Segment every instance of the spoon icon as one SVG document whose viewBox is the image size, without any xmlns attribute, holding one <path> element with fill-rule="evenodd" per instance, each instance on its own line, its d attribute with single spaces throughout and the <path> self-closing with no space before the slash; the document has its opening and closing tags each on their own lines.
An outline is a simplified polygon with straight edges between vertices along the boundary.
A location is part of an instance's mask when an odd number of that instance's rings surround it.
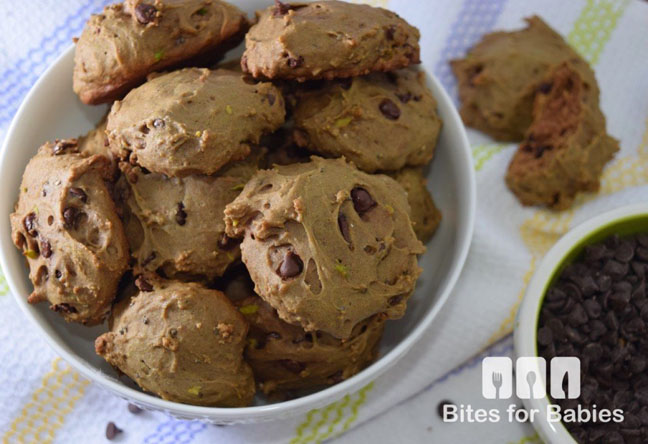
<svg viewBox="0 0 648 444">
<path fill-rule="evenodd" d="M 536 373 L 532 371 L 527 373 L 526 378 L 529 388 L 529 399 L 535 399 L 535 396 L 533 388 L 535 386 L 536 378 L 537 377 Z"/>
</svg>

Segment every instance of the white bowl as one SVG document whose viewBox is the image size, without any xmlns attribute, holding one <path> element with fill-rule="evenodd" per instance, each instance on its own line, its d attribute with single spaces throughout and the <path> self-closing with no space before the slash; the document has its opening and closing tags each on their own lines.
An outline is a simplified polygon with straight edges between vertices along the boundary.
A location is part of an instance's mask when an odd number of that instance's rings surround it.
<svg viewBox="0 0 648 444">
<path fill-rule="evenodd" d="M 475 181 L 470 149 L 464 128 L 451 100 L 435 78 L 428 78 L 429 85 L 438 101 L 439 113 L 444 122 L 435 160 L 430 169 L 429 186 L 443 214 L 442 224 L 420 261 L 424 271 L 415 295 L 411 298 L 406 316 L 401 320 L 389 322 L 381 347 L 381 358 L 368 368 L 346 381 L 321 391 L 296 399 L 279 403 L 241 408 L 211 408 L 187 405 L 161 400 L 119 380 L 113 369 L 94 352 L 93 342 L 107 327 L 101 326 L 90 328 L 64 322 L 44 304 L 30 305 L 25 299 L 32 289 L 23 258 L 11 242 L 9 216 L 13 210 L 24 168 L 43 141 L 80 135 L 91 129 L 106 111 L 106 106 L 93 107 L 83 105 L 72 91 L 73 47 L 70 47 L 42 76 L 29 93 L 17 113 L 9 129 L 0 157 L 0 185 L 4 191 L 0 197 L 0 261 L 12 293 L 25 314 L 56 352 L 84 376 L 120 396 L 146 408 L 162 410 L 180 418 L 201 419 L 216 423 L 254 422 L 291 416 L 331 403 L 369 383 L 400 359 L 428 327 L 448 297 L 462 269 L 471 242 L 475 209 Z M 260 5 L 245 4 L 251 10 Z"/>
<path fill-rule="evenodd" d="M 546 254 L 529 283 L 524 297 L 517 314 L 514 332 L 514 348 L 517 357 L 537 357 L 537 328 L 540 312 L 544 297 L 550 286 L 559 276 L 565 266 L 574 261 L 585 246 L 598 242 L 613 234 L 627 235 L 648 231 L 648 204 L 637 204 L 619 208 L 597 216 L 576 227 L 563 236 Z M 576 443 L 562 423 L 552 423 L 547 420 L 547 407 L 550 403 L 548 397 L 538 399 L 523 400 L 526 408 L 539 411 L 533 424 L 542 439 L 550 443 Z M 543 373 L 536 367 L 538 374 Z"/>
</svg>

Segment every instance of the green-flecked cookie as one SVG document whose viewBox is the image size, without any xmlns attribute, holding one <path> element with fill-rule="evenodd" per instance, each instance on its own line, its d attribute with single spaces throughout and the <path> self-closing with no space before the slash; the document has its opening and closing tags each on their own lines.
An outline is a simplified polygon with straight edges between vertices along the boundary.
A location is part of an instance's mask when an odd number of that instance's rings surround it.
<svg viewBox="0 0 648 444">
<path fill-rule="evenodd" d="M 250 145 L 257 144 L 263 134 L 275 131 L 284 121 L 286 111 L 280 90 L 267 82 L 251 84 L 246 82 L 242 74 L 232 71 L 191 68 L 171 72 L 153 78 L 141 86 L 133 90 L 122 100 L 114 103 L 108 118 L 107 132 L 111 149 L 120 159 L 127 159 L 153 172 L 181 177 L 193 174 L 213 174 L 229 162 L 244 159 L 250 152 Z"/>
<path fill-rule="evenodd" d="M 469 51 L 465 58 L 451 61 L 452 68 L 458 80 L 458 87 L 461 104 L 461 116 L 465 123 L 490 135 L 500 141 L 520 141 L 531 123 L 532 117 L 533 100 L 537 91 L 543 89 L 543 79 L 548 73 L 563 62 L 568 62 L 580 75 L 587 90 L 588 102 L 598 103 L 599 91 L 593 71 L 589 66 L 565 41 L 562 36 L 549 27 L 541 18 L 534 16 L 527 19 L 528 27 L 519 31 L 507 32 L 495 32 L 487 35 Z"/>
<path fill-rule="evenodd" d="M 314 157 L 310 162 L 275 167 L 271 170 L 261 170 L 249 181 L 241 193 L 225 210 L 226 233 L 231 237 L 244 237 L 241 246 L 242 258 L 255 284 L 258 295 L 274 307 L 282 319 L 310 331 L 321 330 L 341 339 L 348 338 L 359 322 L 375 314 L 386 313 L 388 318 L 399 318 L 404 314 L 408 298 L 412 293 L 421 270 L 416 259 L 425 249 L 412 230 L 406 193 L 396 181 L 385 175 L 373 175 L 362 172 L 343 160 Z"/>
<path fill-rule="evenodd" d="M 107 103 L 120 98 L 132 88 L 143 82 L 149 73 L 163 70 L 207 53 L 219 53 L 238 44 L 249 25 L 245 14 L 234 6 L 219 0 L 129 0 L 105 7 L 103 13 L 91 15 L 76 45 L 73 84 L 74 90 L 85 104 Z"/>
<path fill-rule="evenodd" d="M 299 93 L 297 103 L 293 113 L 296 129 L 295 140 L 299 145 L 329 157 L 345 157 L 361 169 L 368 172 L 398 170 L 405 166 L 426 165 L 433 157 L 442 123 L 437 113 L 435 98 L 426 86 L 424 72 L 409 68 L 389 73 L 374 73 L 364 77 L 326 82 L 318 88 L 310 88 Z"/>
<path fill-rule="evenodd" d="M 249 324 L 222 292 L 205 288 L 199 284 L 161 279 L 154 275 L 142 275 L 135 281 L 140 291 L 133 298 L 123 300 L 116 305 L 109 323 L 110 330 L 95 340 L 95 351 L 112 365 L 128 376 L 143 389 L 166 400 L 194 405 L 230 407 L 241 407 L 249 405 L 254 397 L 255 387 L 252 371 L 242 358 Z"/>
<path fill-rule="evenodd" d="M 363 75 L 375 71 L 389 71 L 402 68 L 419 62 L 419 31 L 396 14 L 385 9 L 339 1 L 316 1 L 318 2 L 285 4 L 280 2 L 264 10 L 257 12 L 257 22 L 246 35 L 246 50 L 241 60 L 243 70 L 257 77 L 298 80 L 325 79 Z"/>
</svg>

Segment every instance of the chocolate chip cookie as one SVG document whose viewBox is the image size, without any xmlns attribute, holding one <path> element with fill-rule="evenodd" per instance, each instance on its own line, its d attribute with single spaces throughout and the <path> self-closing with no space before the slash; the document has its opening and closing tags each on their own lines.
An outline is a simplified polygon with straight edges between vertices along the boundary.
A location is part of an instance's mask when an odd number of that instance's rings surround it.
<svg viewBox="0 0 648 444">
<path fill-rule="evenodd" d="M 597 105 L 592 105 L 588 98 L 591 93 L 588 79 L 584 79 L 577 68 L 567 63 L 559 66 L 544 79 L 545 89 L 536 96 L 533 112 L 533 122 L 509 166 L 506 181 L 507 185 L 524 205 L 544 205 L 560 211 L 571 206 L 577 193 L 581 191 L 596 191 L 599 187 L 599 179 L 605 164 L 611 160 L 619 149 L 618 141 L 607 134 L 605 118 Z"/>
<path fill-rule="evenodd" d="M 26 258 L 34 288 L 28 299 L 30 303 L 49 301 L 51 309 L 61 314 L 66 320 L 91 325 L 101 323 L 109 312 L 120 279 L 128 265 L 128 247 L 122 224 L 106 184 L 111 178 L 110 162 L 105 156 L 81 157 L 77 139 L 67 139 L 44 144 L 28 164 L 23 175 L 19 197 L 15 210 L 10 216 L 13 242 Z"/>
<path fill-rule="evenodd" d="M 432 197 L 426 185 L 426 180 L 422 168 L 404 168 L 389 175 L 400 183 L 407 193 L 410 210 L 410 218 L 412 222 L 413 228 L 419 240 L 425 243 L 430 240 L 436 231 L 442 219 L 442 213 L 436 206 Z"/>
<path fill-rule="evenodd" d="M 219 0 L 129 0 L 108 6 L 100 14 L 92 15 L 77 42 L 75 51 L 74 90 L 85 104 L 108 103 L 120 98 L 132 88 L 143 82 L 149 73 L 162 70 L 207 53 L 221 53 L 239 43 L 248 27 L 248 22 L 244 13 L 234 6 Z"/>
<path fill-rule="evenodd" d="M 301 81 L 313 79 L 359 76 L 374 71 L 390 71 L 419 63 L 419 31 L 393 12 L 380 8 L 338 1 L 318 1 L 311 3 L 298 3 L 288 4 L 279 2 L 265 10 L 257 12 L 257 23 L 251 27 L 246 37 L 246 49 L 242 59 L 242 69 L 254 76 L 275 79 L 295 79 Z"/>
<path fill-rule="evenodd" d="M 256 292 L 276 309 L 282 319 L 310 331 L 321 330 L 338 338 L 348 338 L 357 324 L 375 314 L 386 313 L 388 318 L 402 317 L 420 271 L 416 257 L 425 250 L 412 230 L 406 193 L 399 184 L 387 176 L 365 174 L 341 159 L 325 159 L 313 157 L 310 163 L 295 164 L 259 171 L 248 183 L 242 192 L 225 210 L 226 232 L 231 237 L 244 237 L 241 245 L 242 257 L 256 286 Z"/>
<path fill-rule="evenodd" d="M 461 100 L 461 115 L 465 123 L 490 135 L 496 139 L 504 141 L 521 141 L 531 123 L 534 95 L 544 89 L 543 78 L 553 69 L 567 60 L 578 72 L 588 90 L 589 100 L 598 103 L 599 91 L 593 71 L 588 65 L 565 41 L 562 36 L 549 27 L 541 18 L 534 16 L 527 19 L 527 28 L 512 32 L 495 32 L 484 36 L 482 40 L 470 50 L 465 58 L 451 62 L 452 68 L 458 80 L 459 95 Z"/>
<path fill-rule="evenodd" d="M 245 356 L 254 373 L 257 383 L 265 394 L 290 390 L 322 388 L 340 382 L 353 376 L 375 360 L 378 353 L 378 347 L 384 328 L 384 317 L 379 314 L 359 323 L 354 328 L 349 339 L 341 340 L 322 332 L 306 332 L 298 326 L 288 324 L 280 319 L 272 307 L 257 296 L 251 296 L 235 304 L 251 325 Z"/>
<path fill-rule="evenodd" d="M 251 369 L 242 359 L 248 328 L 248 323 L 222 292 L 205 288 L 198 284 L 163 280 L 151 275 L 140 276 L 136 282 L 140 290 L 138 294 L 117 304 L 110 322 L 110 331 L 97 338 L 95 342 L 96 352 L 112 365 L 135 381 L 142 389 L 155 394 L 166 400 L 196 405 L 231 407 L 242 407 L 250 404 L 256 390 Z"/>
<path fill-rule="evenodd" d="M 273 131 L 284 123 L 285 113 L 283 99 L 279 90 L 270 83 L 248 84 L 240 73 L 223 70 L 211 71 L 207 69 L 191 68 L 176 71 L 158 76 L 132 91 L 121 101 L 115 102 L 108 117 L 107 131 L 111 150 L 119 157 L 150 171 L 172 176 L 186 176 L 192 174 L 213 174 L 229 162 L 245 158 L 250 152 L 250 145 L 258 143 L 262 134 Z"/>
<path fill-rule="evenodd" d="M 344 156 L 355 163 L 358 168 L 368 172 L 380 170 L 397 170 L 407 165 L 424 165 L 432 160 L 442 124 L 436 110 L 436 100 L 426 86 L 424 72 L 409 68 L 389 73 L 376 73 L 363 77 L 327 82 L 319 87 L 310 88 L 298 94 L 297 104 L 294 110 L 294 119 L 297 130 L 295 137 L 297 143 L 319 153 L 333 157 Z"/>
<path fill-rule="evenodd" d="M 156 173 L 149 173 L 124 162 L 121 166 L 124 173 L 117 186 L 118 193 L 123 200 L 126 233 L 135 262 L 136 273 L 146 270 L 159 271 L 166 276 L 180 279 L 209 280 L 222 274 L 230 264 L 240 258 L 239 241 L 226 236 L 223 214 L 226 204 L 233 201 L 261 165 L 265 150 L 257 150 L 254 154 L 242 161 L 232 163 L 221 170 L 217 176 L 193 175 L 182 178 L 175 178 Z"/>
</svg>

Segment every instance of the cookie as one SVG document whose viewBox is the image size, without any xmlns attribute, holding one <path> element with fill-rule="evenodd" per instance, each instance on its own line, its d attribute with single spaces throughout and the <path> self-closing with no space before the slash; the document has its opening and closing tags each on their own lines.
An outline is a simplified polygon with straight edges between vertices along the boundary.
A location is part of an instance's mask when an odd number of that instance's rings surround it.
<svg viewBox="0 0 648 444">
<path fill-rule="evenodd" d="M 245 14 L 233 5 L 219 0 L 128 0 L 123 3 L 114 4 L 106 7 L 101 14 L 92 15 L 76 44 L 73 89 L 85 104 L 108 103 L 120 98 L 132 88 L 143 82 L 149 73 L 166 69 L 203 55 L 222 52 L 239 44 L 249 25 Z"/>
<path fill-rule="evenodd" d="M 604 165 L 611 160 L 619 149 L 618 141 L 607 134 L 605 118 L 598 106 L 588 102 L 588 96 L 591 92 L 587 79 L 583 79 L 578 69 L 568 64 L 562 64 L 545 78 L 546 88 L 536 96 L 533 113 L 533 122 L 509 166 L 505 182 L 523 205 L 544 205 L 557 210 L 570 208 L 578 191 L 598 191 L 600 178 Z"/>
<path fill-rule="evenodd" d="M 11 216 L 12 238 L 27 260 L 34 289 L 28 299 L 30 303 L 48 301 L 51 309 L 61 314 L 66 320 L 91 325 L 101 323 L 109 312 L 121 277 L 128 265 L 128 247 L 122 224 L 106 184 L 111 178 L 110 162 L 105 156 L 81 157 L 76 139 L 66 139 L 43 145 L 27 165 L 23 177 L 18 201 Z"/>
<path fill-rule="evenodd" d="M 110 169 L 112 177 L 116 177 L 118 171 L 117 164 L 117 160 L 110 149 L 108 139 L 106 134 L 107 116 L 105 116 L 97 125 L 96 127 L 83 136 L 78 137 L 78 152 L 84 157 L 90 157 L 96 155 L 103 156 L 109 160 Z"/>
<path fill-rule="evenodd" d="M 393 12 L 380 8 L 338 1 L 316 1 L 318 2 L 286 4 L 279 2 L 265 10 L 257 12 L 257 22 L 246 35 L 246 49 L 242 59 L 242 69 L 254 76 L 275 79 L 291 79 L 300 81 L 323 78 L 327 79 L 362 75 L 375 71 L 389 71 L 406 67 L 420 62 L 419 31 Z"/>
<path fill-rule="evenodd" d="M 135 265 L 136 274 L 142 271 L 159 271 L 165 276 L 178 279 L 209 280 L 223 274 L 229 265 L 240 258 L 240 251 L 237 240 L 226 237 L 223 213 L 226 205 L 237 197 L 245 184 L 258 169 L 263 159 L 264 150 L 257 150 L 254 154 L 242 161 L 232 163 L 213 176 L 193 175 L 182 178 L 169 177 L 156 173 L 146 173 L 140 168 L 125 163 L 121 164 L 124 174 L 117 184 L 117 190 L 123 201 L 125 227 Z"/>
<path fill-rule="evenodd" d="M 451 62 L 452 68 L 457 78 L 459 95 L 461 102 L 460 114 L 466 124 L 490 135 L 497 140 L 508 141 L 521 141 L 532 120 L 533 99 L 537 91 L 544 89 L 543 78 L 552 70 L 563 62 L 568 61 L 579 73 L 589 90 L 589 100 L 598 103 L 599 92 L 594 73 L 588 65 L 565 41 L 562 36 L 549 27 L 541 18 L 534 16 L 527 19 L 527 28 L 511 32 L 495 32 L 484 36 L 482 40 L 470 50 L 465 58 Z"/>
<path fill-rule="evenodd" d="M 359 322 L 375 314 L 386 313 L 388 318 L 401 317 L 421 271 L 417 264 L 417 256 L 425 251 L 412 230 L 406 194 L 397 182 L 387 176 L 365 174 L 342 159 L 325 159 L 313 157 L 310 163 L 277 166 L 271 170 L 261 170 L 250 180 L 241 193 L 225 210 L 226 233 L 231 237 L 244 237 L 241 245 L 242 257 L 256 286 L 256 293 L 275 308 L 282 319 L 310 331 L 321 330 L 338 338 L 348 338 Z"/>
<path fill-rule="evenodd" d="M 250 152 L 250 144 L 257 144 L 262 134 L 274 131 L 284 122 L 285 112 L 282 96 L 278 89 L 269 83 L 248 84 L 240 73 L 222 70 L 212 71 L 205 69 L 189 68 L 158 76 L 132 91 L 121 101 L 115 102 L 109 115 L 107 129 L 111 150 L 119 157 L 152 171 L 170 176 L 186 176 L 192 174 L 213 174 L 229 162 L 244 159 Z"/>
<path fill-rule="evenodd" d="M 419 240 L 424 243 L 430 240 L 436 231 L 442 219 L 442 213 L 436 206 L 432 197 L 426 185 L 426 180 L 422 168 L 405 168 L 389 175 L 400 183 L 407 193 L 410 210 L 409 216 L 412 222 L 413 228 Z"/>
<path fill-rule="evenodd" d="M 280 319 L 273 308 L 257 296 L 250 296 L 236 304 L 250 324 L 250 329 L 245 356 L 254 373 L 257 383 L 265 394 L 280 393 L 292 390 L 303 390 L 320 388 L 338 383 L 358 373 L 377 358 L 379 344 L 384 328 L 384 316 L 376 315 L 356 325 L 348 339 L 341 340 L 322 332 L 307 333 L 300 327 L 288 324 Z"/>
<path fill-rule="evenodd" d="M 321 154 L 332 157 L 344 156 L 362 170 L 369 172 L 380 170 L 397 170 L 407 165 L 424 165 L 432 160 L 442 124 L 436 110 L 436 100 L 426 86 L 424 73 L 413 68 L 390 73 L 375 73 L 368 76 L 327 82 L 319 88 L 312 88 L 299 94 L 294 113 L 294 120 L 297 131 L 295 137 L 296 143 Z"/>
<path fill-rule="evenodd" d="M 207 406 L 240 407 L 250 405 L 255 392 L 254 379 L 250 368 L 242 359 L 249 324 L 222 292 L 205 288 L 198 284 L 164 280 L 151 276 L 141 276 L 136 282 L 140 290 L 136 296 L 118 303 L 110 320 L 110 331 L 97 338 L 95 342 L 96 352 L 112 365 L 135 381 L 142 389 L 155 394 L 166 400 L 188 404 Z"/>
</svg>

